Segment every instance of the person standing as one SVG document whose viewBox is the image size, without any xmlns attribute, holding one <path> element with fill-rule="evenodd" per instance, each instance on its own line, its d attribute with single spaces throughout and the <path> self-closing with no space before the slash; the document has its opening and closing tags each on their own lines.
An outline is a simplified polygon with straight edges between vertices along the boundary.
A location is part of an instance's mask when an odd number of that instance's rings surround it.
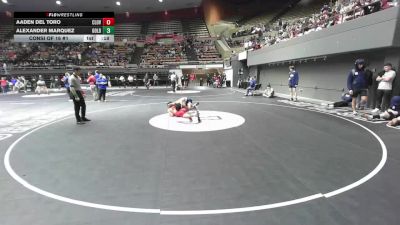
<svg viewBox="0 0 400 225">
<path fill-rule="evenodd" d="M 8 88 L 7 89 L 8 85 L 8 82 L 5 77 L 2 77 L 0 83 L 2 91 L 3 94 L 7 94 Z"/>
<path fill-rule="evenodd" d="M 121 89 L 123 85 L 125 89 L 126 87 L 126 83 L 125 78 L 122 74 L 119 79 Z"/>
<path fill-rule="evenodd" d="M 20 84 L 21 82 L 21 86 L 20 90 L 22 90 L 23 89 L 26 94 L 27 92 L 27 82 L 24 76 L 22 76 L 19 78 Z"/>
<path fill-rule="evenodd" d="M 34 92 L 36 90 L 37 86 L 37 79 L 35 75 L 31 77 L 31 91 Z"/>
<path fill-rule="evenodd" d="M 51 76 L 50 79 L 50 89 L 54 89 L 56 85 L 55 84 L 55 80 L 54 76 Z"/>
<path fill-rule="evenodd" d="M 59 88 L 61 87 L 59 78 L 56 74 L 55 78 L 54 83 L 55 81 L 55 86 L 57 89 L 61 89 Z"/>
<path fill-rule="evenodd" d="M 147 89 L 148 91 L 150 87 L 150 81 L 148 73 L 146 73 L 143 80 L 144 84 Z"/>
<path fill-rule="evenodd" d="M 158 86 L 158 75 L 155 73 L 153 76 L 153 86 Z"/>
<path fill-rule="evenodd" d="M 96 89 L 96 79 L 94 75 L 90 72 L 88 72 L 88 77 L 87 81 L 90 87 L 91 93 L 92 91 L 93 101 L 96 101 L 98 98 L 98 91 Z"/>
<path fill-rule="evenodd" d="M 359 95 L 360 97 L 361 95 L 360 108 L 364 108 L 366 103 L 367 103 L 368 97 L 368 85 L 365 73 L 365 61 L 362 59 L 357 59 L 355 62 L 355 68 L 351 70 L 348 76 L 347 83 L 347 87 L 349 91 L 349 93 L 352 97 L 352 105 L 353 115 L 357 115 L 356 107 L 357 103 L 357 99 Z"/>
<path fill-rule="evenodd" d="M 99 91 L 99 101 L 101 101 L 105 102 L 106 100 L 106 92 L 108 84 L 108 80 L 105 75 L 101 74 L 100 73 L 100 78 L 96 81 L 98 85 Z"/>
<path fill-rule="evenodd" d="M 133 88 L 133 79 L 132 75 L 129 75 L 127 79 L 129 84 L 129 86 Z"/>
<path fill-rule="evenodd" d="M 171 86 L 172 86 L 172 90 L 175 94 L 176 90 L 176 85 L 177 77 L 175 73 L 173 72 L 170 76 Z"/>
<path fill-rule="evenodd" d="M 86 106 L 81 86 L 80 81 L 81 70 L 79 67 L 75 67 L 73 73 L 69 78 L 68 82 L 70 86 L 70 90 L 72 99 L 74 104 L 74 108 L 76 120 L 77 124 L 83 124 L 88 121 L 90 121 L 86 116 Z M 81 115 L 78 113 L 81 112 Z"/>
<path fill-rule="evenodd" d="M 11 79 L 10 85 L 11 83 L 11 90 L 12 92 L 16 92 L 18 88 L 17 87 L 17 80 L 18 82 L 17 78 L 13 77 Z"/>
<path fill-rule="evenodd" d="M 299 75 L 297 71 L 295 70 L 295 66 L 290 66 L 289 69 L 290 70 L 289 75 L 288 83 L 290 95 L 291 98 L 289 99 L 292 101 L 297 101 L 297 89 L 299 81 Z"/>
<path fill-rule="evenodd" d="M 62 79 L 63 84 L 64 82 L 64 87 L 66 88 L 68 96 L 69 96 L 71 100 L 72 98 L 72 96 L 71 95 L 69 81 L 70 75 L 67 71 Z"/>
<path fill-rule="evenodd" d="M 385 111 L 388 107 L 392 92 L 392 83 L 396 76 L 396 72 L 392 69 L 392 64 L 388 63 L 384 65 L 384 69 L 385 73 L 381 76 L 378 76 L 376 79 L 377 82 L 379 82 L 377 90 L 377 96 L 375 108 L 376 109 L 372 110 L 372 114 L 377 114 L 381 111 Z"/>
<path fill-rule="evenodd" d="M 210 86 L 212 83 L 211 79 L 212 81 L 211 76 L 210 74 L 207 74 L 207 79 L 206 77 L 207 81 L 206 79 L 207 83 L 207 86 Z"/>
<path fill-rule="evenodd" d="M 138 82 L 137 75 L 135 75 L 133 76 L 134 84 L 136 86 L 136 90 L 138 87 Z"/>
<path fill-rule="evenodd" d="M 182 80 L 183 74 L 182 73 L 178 73 L 177 76 L 177 89 L 180 90 L 182 89 Z"/>
<path fill-rule="evenodd" d="M 190 75 L 189 81 L 191 82 L 189 83 L 194 83 L 196 80 L 196 75 L 193 71 Z"/>
<path fill-rule="evenodd" d="M 3 65 L 3 69 L 5 74 L 7 75 L 8 74 L 7 65 L 4 61 Z"/>
<path fill-rule="evenodd" d="M 185 74 L 183 78 L 184 82 L 184 87 L 187 88 L 189 83 L 189 74 Z"/>
<path fill-rule="evenodd" d="M 98 70 L 95 70 L 94 78 L 95 78 L 96 83 L 95 87 L 96 97 L 95 101 L 99 100 L 99 89 L 97 83 L 97 79 L 101 78 L 100 77 L 100 74 Z"/>
<path fill-rule="evenodd" d="M 35 91 L 39 96 L 42 92 L 46 92 L 44 93 L 49 94 L 49 92 L 46 85 L 44 78 L 43 79 L 42 75 L 39 75 L 39 80 L 37 82 L 37 86 L 35 90 Z"/>
</svg>

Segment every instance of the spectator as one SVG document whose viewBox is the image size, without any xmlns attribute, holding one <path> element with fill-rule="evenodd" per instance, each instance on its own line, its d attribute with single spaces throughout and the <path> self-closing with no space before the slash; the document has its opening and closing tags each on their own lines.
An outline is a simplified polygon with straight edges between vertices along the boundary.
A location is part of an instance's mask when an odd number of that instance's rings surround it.
<svg viewBox="0 0 400 225">
<path fill-rule="evenodd" d="M 89 84 L 91 92 L 92 92 L 93 100 L 94 101 L 98 100 L 98 91 L 96 87 L 97 83 L 96 85 L 96 80 L 97 80 L 95 76 L 95 75 L 90 72 L 88 72 L 88 76 L 87 83 Z"/>
<path fill-rule="evenodd" d="M 254 89 L 255 91 L 256 85 L 256 81 L 255 77 L 251 77 L 250 79 L 249 86 L 247 89 L 247 91 L 245 95 L 245 96 L 249 96 L 250 93 L 254 94 L 253 93 Z"/>
<path fill-rule="evenodd" d="M 136 87 L 137 89 L 138 87 L 138 80 L 137 75 L 135 75 L 133 76 L 134 84 Z"/>
<path fill-rule="evenodd" d="M 293 101 L 297 101 L 297 88 L 299 81 L 299 75 L 297 71 L 295 70 L 295 66 L 290 66 L 289 69 L 290 70 L 289 74 L 288 83 L 290 95 L 290 100 Z"/>
<path fill-rule="evenodd" d="M 343 93 L 341 99 L 342 101 L 335 102 L 332 104 L 328 104 L 327 107 L 331 109 L 333 108 L 342 107 L 349 107 L 347 106 L 351 105 L 352 99 L 352 97 L 349 92 L 345 92 L 347 93 Z"/>
<path fill-rule="evenodd" d="M 7 82 L 6 77 L 2 77 L 0 82 L 3 95 L 4 93 L 5 95 L 8 91 L 8 80 Z"/>
<path fill-rule="evenodd" d="M 55 80 L 54 76 L 50 76 L 50 89 L 56 88 L 55 87 Z"/>
<path fill-rule="evenodd" d="M 264 97 L 269 98 L 273 98 L 275 93 L 273 88 L 272 88 L 270 84 L 268 84 L 266 89 L 265 90 L 263 94 Z"/>
<path fill-rule="evenodd" d="M 367 91 L 368 86 L 366 77 L 365 72 L 365 61 L 362 59 L 357 59 L 355 63 L 355 68 L 351 70 L 348 76 L 347 83 L 347 85 L 350 95 L 352 95 L 352 105 L 353 115 L 357 115 L 356 107 L 357 96 L 361 96 L 360 107 L 363 110 L 368 99 L 368 89 Z"/>
<path fill-rule="evenodd" d="M 100 74 L 99 79 L 96 81 L 98 85 L 99 91 L 99 101 L 105 102 L 106 100 L 106 93 L 108 85 L 108 80 L 104 74 Z"/>
<path fill-rule="evenodd" d="M 182 80 L 183 74 L 182 73 L 178 73 L 177 76 L 177 90 L 181 90 L 182 88 Z"/>
<path fill-rule="evenodd" d="M 158 86 L 158 77 L 156 73 L 153 75 L 153 86 Z"/>
<path fill-rule="evenodd" d="M 194 83 L 196 80 L 196 75 L 193 71 L 190 75 L 190 79 L 189 79 L 191 83 Z"/>
<path fill-rule="evenodd" d="M 18 81 L 17 78 L 13 77 L 12 76 L 10 84 L 11 88 L 11 89 L 13 92 L 17 92 L 18 87 L 16 85 Z"/>
<path fill-rule="evenodd" d="M 149 90 L 151 83 L 151 79 L 149 77 L 148 73 L 146 73 L 143 80 L 145 86 L 147 90 Z"/>
<path fill-rule="evenodd" d="M 123 85 L 125 89 L 126 87 L 126 83 L 125 78 L 122 74 L 119 78 L 119 86 L 122 88 Z"/>
<path fill-rule="evenodd" d="M 46 85 L 44 78 L 43 79 L 42 75 L 39 75 L 39 78 L 37 82 L 37 86 L 35 90 L 35 94 L 36 92 L 39 96 L 42 92 L 46 92 L 44 93 L 49 94 L 49 92 Z"/>
<path fill-rule="evenodd" d="M 379 114 L 368 115 L 364 116 L 369 120 L 380 119 L 388 120 L 392 120 L 400 116 L 400 96 L 395 96 L 391 99 L 390 108 L 385 111 L 384 112 Z"/>
<path fill-rule="evenodd" d="M 384 69 L 385 73 L 384 72 L 383 76 L 378 76 L 376 79 L 377 82 L 379 82 L 377 90 L 377 96 L 375 108 L 372 112 L 373 114 L 377 114 L 381 111 L 385 111 L 388 107 L 392 92 L 392 85 L 393 81 L 396 76 L 396 72 L 392 70 L 392 64 L 388 63 L 384 65 Z"/>
<path fill-rule="evenodd" d="M 4 61 L 3 65 L 3 69 L 5 74 L 7 75 L 8 74 L 7 65 Z"/>
<path fill-rule="evenodd" d="M 176 91 L 176 83 L 178 78 L 175 73 L 176 72 L 172 72 L 170 76 L 170 78 L 172 89 L 175 94 Z"/>
<path fill-rule="evenodd" d="M 134 79 L 132 75 L 129 75 L 128 78 L 128 82 L 130 87 L 133 87 L 133 83 Z"/>
</svg>

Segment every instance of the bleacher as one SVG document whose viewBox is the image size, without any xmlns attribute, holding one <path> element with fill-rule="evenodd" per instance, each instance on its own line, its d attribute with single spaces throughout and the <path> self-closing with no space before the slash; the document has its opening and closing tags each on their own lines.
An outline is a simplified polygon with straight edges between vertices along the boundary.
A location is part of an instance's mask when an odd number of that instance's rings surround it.
<svg viewBox="0 0 400 225">
<path fill-rule="evenodd" d="M 243 23 L 243 26 L 251 27 L 252 25 L 263 24 L 267 24 L 275 17 L 278 12 L 279 11 L 274 11 L 276 12 L 267 12 L 249 19 Z"/>
<path fill-rule="evenodd" d="M 190 42 L 191 44 L 191 48 L 195 50 L 194 51 L 196 55 L 198 61 L 203 62 L 207 62 L 205 61 L 211 62 L 222 61 L 221 56 L 217 49 L 216 48 L 215 43 L 215 39 L 213 38 L 205 38 L 197 37 L 195 38 L 191 38 Z"/>
<path fill-rule="evenodd" d="M 210 35 L 207 27 L 203 19 L 197 18 L 198 19 L 186 20 L 182 21 L 183 31 L 186 34 L 188 34 L 200 37 L 209 37 Z"/>
<path fill-rule="evenodd" d="M 150 23 L 148 27 L 147 34 L 164 33 L 183 33 L 183 31 L 182 22 L 177 20 L 170 20 L 172 21 L 164 22 L 156 22 Z"/>
<path fill-rule="evenodd" d="M 142 25 L 139 23 L 125 23 L 121 24 L 116 24 L 115 27 L 115 39 L 117 40 L 128 39 L 128 40 L 137 38 L 138 37 L 141 35 Z"/>
<path fill-rule="evenodd" d="M 140 65 L 144 68 L 161 68 L 165 65 L 173 64 L 177 64 L 187 62 L 188 60 L 185 50 L 182 44 L 175 43 L 171 44 L 150 44 L 145 46 L 144 51 L 141 57 L 141 61 Z"/>
<path fill-rule="evenodd" d="M 329 1 L 325 0 L 311 0 L 313 1 L 306 0 L 302 0 L 296 5 L 288 11 L 283 15 L 279 18 L 283 21 L 290 21 L 296 19 L 307 17 L 315 13 L 321 12 L 320 11 L 322 6 L 329 3 Z"/>
</svg>

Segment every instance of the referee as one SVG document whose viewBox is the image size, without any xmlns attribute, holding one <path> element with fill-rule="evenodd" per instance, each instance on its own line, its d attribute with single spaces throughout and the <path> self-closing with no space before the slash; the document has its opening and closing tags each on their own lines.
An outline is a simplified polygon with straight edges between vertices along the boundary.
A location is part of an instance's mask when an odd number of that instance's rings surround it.
<svg viewBox="0 0 400 225">
<path fill-rule="evenodd" d="M 83 124 L 87 121 L 91 121 L 85 117 L 86 111 L 86 106 L 81 87 L 80 83 L 80 79 L 81 71 L 79 67 L 75 67 L 73 71 L 74 71 L 72 75 L 70 76 L 69 80 L 71 96 L 74 104 L 75 115 L 77 123 L 78 124 Z M 81 111 L 81 116 L 79 115 L 79 111 Z"/>
</svg>

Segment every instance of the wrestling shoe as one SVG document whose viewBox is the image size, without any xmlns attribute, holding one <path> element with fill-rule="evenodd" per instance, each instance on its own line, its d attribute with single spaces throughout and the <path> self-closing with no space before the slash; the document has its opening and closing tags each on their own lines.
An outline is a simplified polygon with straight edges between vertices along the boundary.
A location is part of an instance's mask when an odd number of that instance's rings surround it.
<svg viewBox="0 0 400 225">
<path fill-rule="evenodd" d="M 353 113 L 352 113 L 354 116 L 358 114 L 357 111 L 353 111 Z"/>
<path fill-rule="evenodd" d="M 380 113 L 380 110 L 377 108 L 376 108 L 370 112 L 372 113 L 370 114 L 377 115 Z"/>
</svg>

